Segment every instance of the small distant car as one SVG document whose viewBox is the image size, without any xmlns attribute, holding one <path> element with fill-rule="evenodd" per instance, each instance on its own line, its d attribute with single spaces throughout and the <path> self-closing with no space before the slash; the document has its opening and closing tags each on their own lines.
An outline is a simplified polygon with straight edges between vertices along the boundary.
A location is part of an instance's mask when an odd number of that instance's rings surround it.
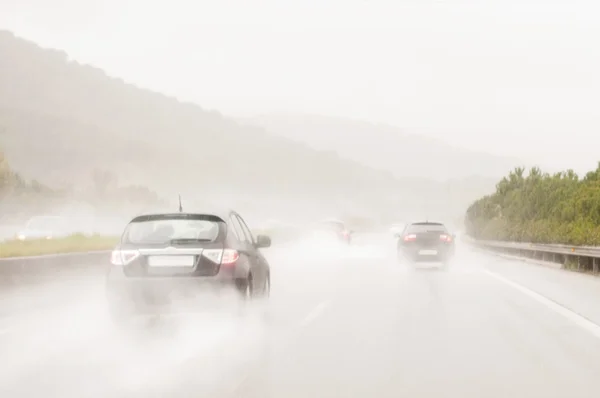
<svg viewBox="0 0 600 398">
<path fill-rule="evenodd" d="M 23 241 L 28 240 L 50 239 L 62 237 L 69 235 L 66 221 L 62 216 L 45 215 L 43 216 L 39 216 L 33 217 L 26 223 L 25 227 L 16 234 L 16 239 Z"/>
<path fill-rule="evenodd" d="M 327 219 L 318 223 L 315 227 L 314 235 L 317 237 L 333 237 L 346 244 L 351 244 L 352 240 L 352 236 L 353 232 L 347 228 L 343 222 L 339 220 L 335 219 Z"/>
<path fill-rule="evenodd" d="M 119 245 L 112 252 L 110 268 L 107 276 L 106 285 L 109 310 L 113 318 L 120 323 L 136 315 L 169 313 L 171 305 L 177 300 L 197 297 L 203 295 L 221 297 L 222 293 L 231 293 L 242 301 L 268 297 L 270 290 L 270 266 L 259 249 L 271 246 L 270 237 L 262 235 L 254 236 L 240 215 L 233 210 L 216 213 L 172 213 L 143 215 L 132 219 L 126 227 Z"/>
<path fill-rule="evenodd" d="M 447 228 L 443 223 L 425 221 L 427 222 L 415 222 L 407 225 L 399 235 L 397 246 L 398 258 L 400 262 L 405 261 L 411 264 L 422 262 L 440 262 L 444 268 L 448 266 L 455 253 L 455 235 L 450 233 Z"/>
</svg>

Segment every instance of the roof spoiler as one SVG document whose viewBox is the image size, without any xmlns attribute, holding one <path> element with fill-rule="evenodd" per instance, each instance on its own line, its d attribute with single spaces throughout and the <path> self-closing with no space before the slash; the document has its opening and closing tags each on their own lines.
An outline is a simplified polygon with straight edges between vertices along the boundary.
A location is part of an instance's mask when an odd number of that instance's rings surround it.
<svg viewBox="0 0 600 398">
<path fill-rule="evenodd" d="M 138 216 L 132 219 L 131 222 L 142 222 L 155 221 L 178 220 L 191 220 L 219 222 L 226 222 L 221 217 L 211 214 L 185 213 L 166 213 L 164 214 L 158 214 L 146 215 Z"/>
</svg>

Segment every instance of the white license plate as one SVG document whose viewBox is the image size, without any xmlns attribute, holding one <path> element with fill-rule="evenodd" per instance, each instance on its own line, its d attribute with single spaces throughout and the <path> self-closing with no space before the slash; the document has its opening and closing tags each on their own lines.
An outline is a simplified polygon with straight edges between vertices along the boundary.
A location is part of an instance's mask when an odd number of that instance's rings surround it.
<svg viewBox="0 0 600 398">
<path fill-rule="evenodd" d="M 419 253 L 419 255 L 437 255 L 437 250 L 420 250 Z"/>
<path fill-rule="evenodd" d="M 148 256 L 148 265 L 152 267 L 193 267 L 195 262 L 195 257 L 182 255 L 176 256 L 169 256 L 164 255 L 160 256 Z"/>
</svg>

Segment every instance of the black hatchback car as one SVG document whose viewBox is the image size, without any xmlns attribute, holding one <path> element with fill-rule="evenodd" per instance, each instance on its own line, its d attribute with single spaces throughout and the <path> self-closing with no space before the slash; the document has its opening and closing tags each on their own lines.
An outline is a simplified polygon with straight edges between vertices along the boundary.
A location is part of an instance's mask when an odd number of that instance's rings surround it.
<svg viewBox="0 0 600 398">
<path fill-rule="evenodd" d="M 258 297 L 268 297 L 270 289 L 270 266 L 259 250 L 270 246 L 271 242 L 269 237 L 262 235 L 254 237 L 241 216 L 234 211 L 227 211 L 220 213 L 189 213 L 155 214 L 139 216 L 130 221 L 124 231 L 119 245 L 112 251 L 110 268 L 106 280 L 107 297 L 110 313 L 119 322 L 137 314 L 167 311 L 176 299 L 196 298 L 206 293 L 220 297 L 226 292 L 234 292 L 233 296 L 246 300 Z"/>
<path fill-rule="evenodd" d="M 416 222 L 407 225 L 402 232 L 398 235 L 399 239 L 397 245 L 398 259 L 401 261 L 406 261 L 410 263 L 425 262 L 440 262 L 446 267 L 454 255 L 455 249 L 454 235 L 450 233 L 444 224 L 435 222 Z"/>
</svg>

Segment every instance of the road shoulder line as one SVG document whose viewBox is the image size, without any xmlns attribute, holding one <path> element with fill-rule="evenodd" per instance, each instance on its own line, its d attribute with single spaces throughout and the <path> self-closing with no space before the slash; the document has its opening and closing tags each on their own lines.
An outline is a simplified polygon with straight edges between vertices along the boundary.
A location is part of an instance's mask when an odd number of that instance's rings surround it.
<svg viewBox="0 0 600 398">
<path fill-rule="evenodd" d="M 517 290 L 543 305 L 556 313 L 561 315 L 583 329 L 600 339 L 600 325 L 596 324 L 585 317 L 566 307 L 522 285 L 493 272 L 488 270 L 482 270 L 482 272 L 495 279 Z"/>
</svg>

